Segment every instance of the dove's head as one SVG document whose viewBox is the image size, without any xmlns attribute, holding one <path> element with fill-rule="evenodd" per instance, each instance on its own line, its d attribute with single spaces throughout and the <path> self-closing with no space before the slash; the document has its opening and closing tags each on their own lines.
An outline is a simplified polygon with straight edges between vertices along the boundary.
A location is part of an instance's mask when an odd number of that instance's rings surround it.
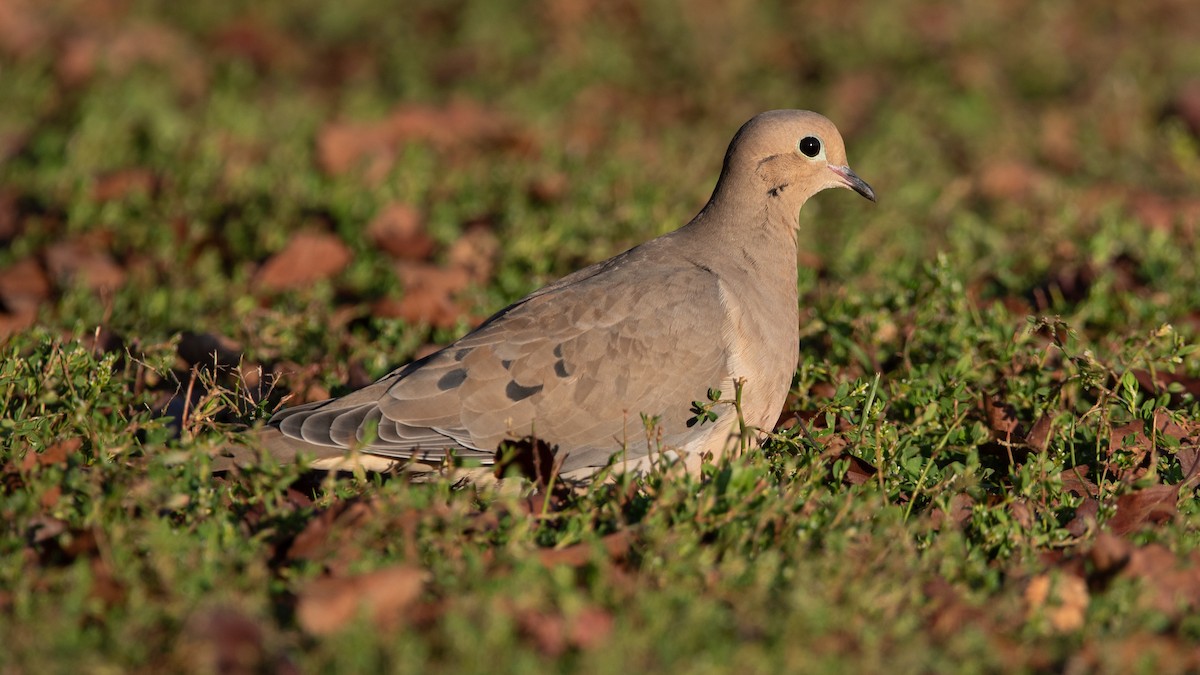
<svg viewBox="0 0 1200 675">
<path fill-rule="evenodd" d="M 729 186 L 739 191 L 748 190 L 759 191 L 768 198 L 798 210 L 809 197 L 824 189 L 837 187 L 850 189 L 873 201 L 875 197 L 872 188 L 848 167 L 843 139 L 832 122 L 817 113 L 798 110 L 775 110 L 759 114 L 744 124 L 735 136 L 727 152 L 720 182 L 738 184 Z"/>
</svg>

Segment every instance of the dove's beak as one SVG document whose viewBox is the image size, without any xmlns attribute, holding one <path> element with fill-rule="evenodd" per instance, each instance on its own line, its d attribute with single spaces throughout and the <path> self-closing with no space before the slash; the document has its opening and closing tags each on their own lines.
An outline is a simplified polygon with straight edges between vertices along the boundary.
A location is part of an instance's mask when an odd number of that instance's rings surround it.
<svg viewBox="0 0 1200 675">
<path fill-rule="evenodd" d="M 844 186 L 854 191 L 873 202 L 876 202 L 876 197 L 872 188 L 852 170 L 847 166 L 838 166 L 832 164 L 827 167 L 836 174 L 841 180 Z"/>
</svg>

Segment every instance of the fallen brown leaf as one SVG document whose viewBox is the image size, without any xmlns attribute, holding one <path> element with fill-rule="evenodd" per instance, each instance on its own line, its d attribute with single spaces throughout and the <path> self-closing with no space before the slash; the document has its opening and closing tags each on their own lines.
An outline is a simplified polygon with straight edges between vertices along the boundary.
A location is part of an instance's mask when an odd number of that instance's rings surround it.
<svg viewBox="0 0 1200 675">
<path fill-rule="evenodd" d="M 1122 576 L 1140 580 L 1148 592 L 1143 597 L 1157 610 L 1170 617 L 1179 617 L 1200 607 L 1200 561 L 1195 553 L 1185 557 L 1179 556 L 1161 544 L 1154 543 L 1131 550 L 1127 563 L 1121 571 Z"/>
<path fill-rule="evenodd" d="M 39 453 L 33 452 L 31 448 L 22 460 L 21 465 L 22 470 L 29 471 L 37 467 L 43 467 L 64 464 L 70 456 L 76 453 L 82 445 L 82 438 L 72 437 L 52 444 Z"/>
<path fill-rule="evenodd" d="M 185 623 L 180 639 L 180 647 L 187 660 L 187 667 L 213 673 L 237 673 L 280 672 L 270 667 L 263 629 L 257 621 L 238 610 L 228 607 L 219 607 L 197 612 Z"/>
<path fill-rule="evenodd" d="M 1200 376 L 1193 376 L 1182 373 L 1175 373 L 1163 371 L 1156 371 L 1153 375 L 1148 371 L 1139 369 L 1132 371 L 1140 387 L 1149 392 L 1159 393 L 1167 391 L 1168 386 L 1175 385 L 1183 391 L 1179 393 L 1173 393 L 1173 398 L 1180 399 L 1185 392 L 1195 398 L 1200 398 Z"/>
<path fill-rule="evenodd" d="M 452 243 L 447 255 L 448 261 L 452 267 L 463 270 L 472 282 L 482 285 L 490 281 L 495 267 L 495 261 L 500 249 L 500 243 L 487 224 L 474 224 L 468 226 L 460 237 Z"/>
<path fill-rule="evenodd" d="M 392 203 L 385 206 L 368 225 L 366 232 L 371 241 L 382 249 L 392 257 L 400 260 L 421 261 L 427 259 L 434 249 L 436 243 L 426 232 L 421 214 L 414 207 L 400 203 Z"/>
<path fill-rule="evenodd" d="M 1047 178 L 1035 168 L 1023 162 L 1012 160 L 996 160 L 981 169 L 976 187 L 977 191 L 985 198 L 995 201 L 1027 201 Z"/>
<path fill-rule="evenodd" d="M 536 177 L 528 183 L 527 190 L 528 196 L 533 202 L 544 205 L 556 203 L 566 194 L 570 186 L 570 182 L 565 173 L 555 172 Z"/>
<path fill-rule="evenodd" d="M 1169 112 L 1178 116 L 1184 123 L 1193 136 L 1200 138 L 1200 78 L 1196 78 L 1183 84 L 1167 107 Z"/>
<path fill-rule="evenodd" d="M 971 517 L 975 501 L 971 496 L 964 492 L 959 492 L 951 498 L 948 511 L 943 511 L 939 508 L 932 509 L 929 513 L 930 522 L 934 529 L 940 530 L 950 525 L 961 528 Z"/>
<path fill-rule="evenodd" d="M 589 563 L 594 559 L 595 547 L 592 542 L 583 542 L 560 549 L 542 550 L 538 556 L 539 563 L 547 567 L 552 567 L 562 565 L 573 567 L 579 567 Z M 625 529 L 604 536 L 600 541 L 600 545 L 606 558 L 610 560 L 619 560 L 624 558 L 631 550 L 634 540 L 632 530 Z"/>
<path fill-rule="evenodd" d="M 40 263 L 35 258 L 29 257 L 18 261 L 0 271 L 0 302 L 9 313 L 36 313 L 37 309 L 49 298 L 51 291 L 50 282 Z"/>
<path fill-rule="evenodd" d="M 255 283 L 268 291 L 280 291 L 300 288 L 322 280 L 331 278 L 341 272 L 351 261 L 351 251 L 336 235 L 317 232 L 301 232 L 292 237 L 284 249 L 267 259 L 255 276 Z"/>
<path fill-rule="evenodd" d="M 867 122 L 876 110 L 876 103 L 883 92 L 884 79 L 873 70 L 864 68 L 837 78 L 834 82 L 829 96 L 830 114 L 839 121 L 839 127 L 845 133 L 853 133 Z"/>
<path fill-rule="evenodd" d="M 324 171 L 331 174 L 342 174 L 358 167 L 365 167 L 368 178 L 380 181 L 391 168 L 398 150 L 403 144 L 415 141 L 426 142 L 440 149 L 450 149 L 478 145 L 527 146 L 531 144 L 529 137 L 504 117 L 469 100 L 457 100 L 443 106 L 412 104 L 399 107 L 383 120 L 372 122 L 337 122 L 326 125 L 317 136 L 318 162 Z"/>
<path fill-rule="evenodd" d="M 842 480 L 845 485 L 862 485 L 875 477 L 878 471 L 873 465 L 862 459 L 847 452 L 843 452 L 838 456 L 837 461 L 845 460 L 849 462 L 849 466 Z"/>
<path fill-rule="evenodd" d="M 214 53 L 245 60 L 260 72 L 297 69 L 306 65 L 306 50 L 277 26 L 253 18 L 244 16 L 233 20 L 219 28 L 213 36 L 211 41 Z"/>
<path fill-rule="evenodd" d="M 65 85 L 74 86 L 81 84 L 100 72 L 116 75 L 122 75 L 141 65 L 161 68 L 171 73 L 173 81 L 183 91 L 191 95 L 199 94 L 206 88 L 208 75 L 203 60 L 182 34 L 163 24 L 144 20 L 119 22 L 110 28 L 78 32 L 68 36 L 57 52 L 56 72 Z"/>
<path fill-rule="evenodd" d="M 23 229 L 23 225 L 18 204 L 18 198 L 14 191 L 0 188 L 0 243 L 6 243 L 14 239 Z M 15 140 L 19 146 L 20 142 L 10 136 L 0 135 L 0 162 L 5 161 L 11 154 L 13 150 L 12 144 Z"/>
<path fill-rule="evenodd" d="M 1159 524 L 1172 520 L 1177 514 L 1177 504 L 1179 496 L 1179 487 L 1174 485 L 1154 485 L 1143 489 L 1121 495 L 1118 499 L 1116 513 L 1107 523 L 1108 529 L 1118 535 L 1130 534 L 1149 524 Z"/>
<path fill-rule="evenodd" d="M 337 502 L 308 522 L 304 529 L 294 538 L 287 550 L 286 556 L 289 560 L 304 559 L 319 559 L 337 547 L 342 538 L 339 533 L 355 530 L 375 515 L 375 508 L 370 502 L 352 500 Z"/>
<path fill-rule="evenodd" d="M 51 42 L 52 29 L 46 12 L 38 11 L 39 3 L 35 0 L 8 0 L 0 3 L 0 51 L 19 58 L 29 57 L 41 49 L 45 49 Z"/>
<path fill-rule="evenodd" d="M 516 619 L 521 631 L 530 638 L 541 652 L 549 656 L 560 656 L 572 648 L 583 650 L 593 649 L 603 644 L 611 634 L 614 621 L 611 613 L 595 607 L 589 607 L 570 617 L 554 612 L 530 610 L 517 612 Z"/>
<path fill-rule="evenodd" d="M 432 263 L 400 262 L 395 268 L 403 286 L 403 294 L 399 300 L 385 299 L 373 304 L 372 313 L 377 316 L 402 319 L 410 323 L 424 323 L 443 328 L 453 327 L 463 314 L 463 310 L 454 297 L 468 287 L 471 281 L 468 271 L 457 267 L 441 267 Z"/>
<path fill-rule="evenodd" d="M 1109 532 L 1102 532 L 1097 535 L 1087 556 L 1095 573 L 1107 577 L 1120 571 L 1129 563 L 1133 548 L 1130 542 L 1126 539 Z"/>
<path fill-rule="evenodd" d="M 1078 141 L 1078 131 L 1076 119 L 1068 110 L 1061 108 L 1053 108 L 1042 114 L 1039 144 L 1042 157 L 1059 170 L 1069 172 L 1076 170 L 1081 162 Z"/>
<path fill-rule="evenodd" d="M 91 199 L 100 202 L 117 201 L 135 194 L 150 195 L 157 189 L 158 183 L 157 177 L 151 170 L 143 168 L 128 168 L 101 175 L 94 180 L 91 190 Z"/>
<path fill-rule="evenodd" d="M 1084 626 L 1086 611 L 1089 604 L 1089 596 L 1086 583 L 1083 579 L 1072 574 L 1051 575 L 1043 573 L 1030 580 L 1024 594 L 1030 617 L 1041 615 L 1045 616 L 1053 630 L 1060 633 L 1078 630 Z"/>
<path fill-rule="evenodd" d="M 411 565 L 399 565 L 351 577 L 328 577 L 315 580 L 299 593 L 296 615 L 299 625 L 307 632 L 314 635 L 328 635 L 338 632 L 360 615 L 364 615 L 374 626 L 384 629 L 394 627 L 403 621 L 405 612 L 416 603 L 423 591 L 428 576 L 424 570 Z"/>
<path fill-rule="evenodd" d="M 113 290 L 123 285 L 126 277 L 125 272 L 114 260 L 108 250 L 104 248 L 99 237 L 90 237 L 64 241 L 50 245 L 44 252 L 44 260 L 46 268 L 58 287 L 65 288 L 77 283 L 95 291 Z"/>
</svg>

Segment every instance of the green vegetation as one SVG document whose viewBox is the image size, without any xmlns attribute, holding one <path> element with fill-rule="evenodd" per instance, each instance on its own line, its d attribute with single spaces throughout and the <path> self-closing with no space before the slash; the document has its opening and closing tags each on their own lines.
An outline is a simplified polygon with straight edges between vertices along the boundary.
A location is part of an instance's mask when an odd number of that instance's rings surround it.
<svg viewBox="0 0 1200 675">
<path fill-rule="evenodd" d="M 1200 482 L 1200 79 L 1200 11 L 1188 3 L 879 3 L 475 2 L 289 1 L 214 3 L 0 0 L 0 526 L 0 671 L 255 671 L 914 672 L 1175 672 L 1200 670 L 1200 540 L 1194 491 Z M 551 495 L 376 475 L 322 475 L 273 464 L 213 477 L 209 454 L 281 405 L 359 387 L 548 281 L 684 223 L 707 199 L 731 133 L 755 112 L 784 106 L 820 110 L 840 125 L 853 167 L 881 196 L 874 208 L 850 193 L 822 193 L 801 214 L 802 355 L 788 409 L 768 445 L 689 477 L 670 472 Z"/>
</svg>

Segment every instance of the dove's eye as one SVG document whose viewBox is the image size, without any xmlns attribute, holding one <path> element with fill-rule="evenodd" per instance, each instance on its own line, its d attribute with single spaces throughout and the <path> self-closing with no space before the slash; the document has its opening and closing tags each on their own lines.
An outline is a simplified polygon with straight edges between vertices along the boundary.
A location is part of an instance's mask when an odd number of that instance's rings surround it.
<svg viewBox="0 0 1200 675">
<path fill-rule="evenodd" d="M 810 158 L 816 158 L 822 151 L 821 141 L 817 138 L 813 136 L 807 136 L 799 141 L 798 148 L 802 154 Z"/>
</svg>

